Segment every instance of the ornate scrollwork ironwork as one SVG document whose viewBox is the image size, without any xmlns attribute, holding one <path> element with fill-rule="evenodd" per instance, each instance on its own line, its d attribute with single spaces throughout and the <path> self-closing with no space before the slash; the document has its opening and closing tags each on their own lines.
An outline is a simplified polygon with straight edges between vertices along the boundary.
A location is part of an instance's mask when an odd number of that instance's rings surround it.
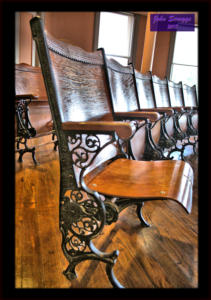
<svg viewBox="0 0 211 300">
<path fill-rule="evenodd" d="M 35 136 L 36 135 L 36 131 L 34 127 L 33 128 L 29 118 L 28 111 L 28 106 L 31 101 L 30 99 L 24 100 L 25 99 L 21 99 L 16 101 L 15 106 L 15 110 L 17 122 L 17 136 L 16 140 L 17 146 L 17 152 L 19 152 L 19 157 L 18 161 L 22 163 L 22 158 L 25 152 L 31 152 L 34 163 L 37 164 L 37 162 L 35 158 L 35 147 L 29 148 L 27 144 L 27 140 Z M 24 148 L 20 150 L 20 144 L 24 146 Z"/>
<path fill-rule="evenodd" d="M 77 176 L 72 176 L 78 178 L 78 183 L 76 183 L 72 189 L 66 189 L 63 196 L 60 199 L 60 227 L 63 234 L 63 248 L 69 260 L 73 257 L 85 252 L 90 254 L 90 250 L 87 242 L 97 236 L 102 229 L 107 219 L 112 219 L 105 216 L 112 215 L 108 212 L 106 212 L 105 206 L 101 198 L 101 196 L 89 190 L 83 182 L 83 175 L 85 171 L 92 163 L 92 162 L 104 148 L 115 142 L 119 146 L 114 133 L 108 136 L 91 133 L 72 133 L 67 133 L 67 139 L 69 150 L 68 156 L 71 156 L 71 163 L 76 169 L 73 168 L 77 174 Z"/>
<path fill-rule="evenodd" d="M 16 101 L 16 107 L 17 125 L 17 135 L 23 138 L 30 138 L 35 136 L 36 135 L 36 131 L 35 128 L 32 127 L 29 117 L 28 112 L 28 106 L 30 102 L 29 100 L 18 100 L 20 101 Z"/>
<path fill-rule="evenodd" d="M 61 219 L 60 221 L 66 235 L 70 232 L 75 236 L 76 236 L 83 240 L 89 237 L 95 236 L 100 230 L 102 226 L 103 218 L 103 211 L 99 201 L 97 201 L 85 192 L 82 190 L 74 190 L 66 192 L 65 196 L 61 202 Z"/>
<path fill-rule="evenodd" d="M 83 169 L 87 167 L 90 163 L 90 160 L 92 160 L 92 158 L 97 156 L 97 154 L 101 151 L 103 147 L 98 136 L 94 134 L 74 134 L 70 136 L 68 136 L 68 142 L 70 145 L 69 150 L 70 148 L 70 154 L 72 159 L 73 165 L 77 166 L 78 168 Z"/>
<path fill-rule="evenodd" d="M 107 201 L 105 201 L 104 204 L 105 204 L 106 212 L 106 224 L 110 225 L 111 224 L 114 222 L 116 222 L 118 220 L 119 212 L 120 212 L 118 206 L 111 202 Z"/>
</svg>

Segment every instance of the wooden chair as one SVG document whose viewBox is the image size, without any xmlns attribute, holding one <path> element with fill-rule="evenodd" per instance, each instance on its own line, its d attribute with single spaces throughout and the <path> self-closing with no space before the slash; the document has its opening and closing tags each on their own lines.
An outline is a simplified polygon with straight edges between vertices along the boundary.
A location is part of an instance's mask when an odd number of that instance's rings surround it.
<svg viewBox="0 0 211 300">
<path fill-rule="evenodd" d="M 160 139 L 158 143 L 158 144 L 164 152 L 165 149 L 170 149 L 176 145 L 176 141 L 174 137 L 173 138 L 174 127 L 174 123 L 173 116 L 174 118 L 174 113 L 173 109 L 167 106 L 165 107 L 157 107 L 156 105 L 154 91 L 152 81 L 152 76 L 151 72 L 149 72 L 145 74 L 143 74 L 134 69 L 134 75 L 136 84 L 139 103 L 142 110 L 146 110 L 150 109 L 152 111 L 157 111 L 161 114 L 163 115 L 163 120 L 161 122 L 161 132 Z"/>
<path fill-rule="evenodd" d="M 170 80 L 168 80 L 168 87 L 170 99 L 171 107 L 179 107 L 183 108 L 183 112 L 181 112 L 181 116 L 179 119 L 180 128 L 185 132 L 186 131 L 187 136 L 190 137 L 196 135 L 197 135 L 197 131 L 194 127 L 192 123 L 192 117 L 194 113 L 194 109 L 191 108 L 193 107 L 186 107 L 184 103 L 183 91 L 183 87 L 182 82 L 176 83 Z M 186 123 L 182 121 L 182 118 L 186 118 L 187 122 Z M 185 123 L 188 126 L 183 127 Z"/>
<path fill-rule="evenodd" d="M 24 153 L 28 152 L 32 152 L 32 156 L 35 163 L 37 163 L 35 156 L 35 147 L 31 148 L 27 147 L 27 140 L 30 138 L 36 138 L 48 135 L 54 134 L 53 125 L 51 114 L 45 87 L 40 67 L 34 67 L 27 64 L 15 64 L 15 89 L 16 97 L 15 95 L 16 105 L 16 134 L 17 150 L 19 153 L 19 162 L 22 162 L 22 158 Z M 54 150 L 56 150 L 57 142 L 56 140 L 54 143 Z M 22 144 L 26 147 L 20 149 L 20 144 Z M 38 145 L 42 146 L 43 144 Z"/>
<path fill-rule="evenodd" d="M 135 141 L 131 140 L 129 151 L 130 155 L 133 159 L 140 160 L 157 160 L 166 158 L 163 156 L 162 149 L 158 147 L 158 142 L 160 138 L 160 118 L 154 121 L 149 117 L 153 112 L 149 110 L 142 111 L 140 109 L 137 97 L 137 93 L 134 80 L 134 74 L 132 65 L 123 66 L 114 59 L 107 59 L 105 54 L 103 50 L 104 56 L 104 60 L 106 68 L 106 72 L 108 80 L 108 84 L 110 92 L 110 96 L 112 101 L 112 109 L 113 115 L 115 120 L 124 120 L 126 113 L 131 113 L 133 111 L 134 119 L 139 120 L 143 120 L 145 116 L 146 127 L 145 126 L 138 130 L 140 131 L 138 136 L 138 134 L 135 135 L 134 140 Z M 143 145 L 140 144 L 142 140 Z M 142 151 L 139 151 L 141 147 Z"/>
<path fill-rule="evenodd" d="M 184 105 L 187 110 L 191 111 L 191 122 L 193 127 L 197 130 L 198 130 L 198 101 L 196 89 L 196 85 L 193 85 L 192 87 L 185 84 L 182 84 L 183 95 L 184 99 Z"/>
<path fill-rule="evenodd" d="M 168 86 L 167 78 L 161 79 L 157 76 L 156 75 L 152 75 L 152 81 L 156 104 L 157 107 L 171 107 L 170 97 L 169 93 Z M 180 113 L 184 111 L 183 110 L 182 107 L 176 107 L 172 107 L 174 110 L 174 130 L 173 135 L 176 140 L 180 140 L 182 141 L 185 137 L 185 130 L 186 132 L 187 126 L 187 121 L 183 119 L 183 125 L 186 129 L 182 131 L 180 126 L 178 120 L 181 115 Z"/>
<path fill-rule="evenodd" d="M 114 121 L 111 108 L 104 99 L 110 97 L 104 74 L 104 64 L 102 51 L 89 53 L 79 48 L 55 39 L 48 34 L 43 28 L 43 24 L 39 16 L 30 20 L 33 37 L 36 43 L 47 92 L 54 124 L 59 143 L 60 175 L 60 196 L 59 205 L 60 209 L 59 224 L 62 235 L 62 249 L 69 263 L 64 273 L 69 280 L 76 277 L 75 268 L 77 264 L 88 259 L 98 260 L 105 263 L 107 276 L 114 287 L 123 287 L 116 279 L 112 269 L 116 261 L 118 254 L 117 250 L 110 253 L 104 253 L 95 248 L 92 241 L 103 229 L 105 225 L 116 221 L 120 212 L 130 205 L 136 205 L 138 216 L 142 223 L 141 208 L 143 201 L 153 201 L 157 199 L 174 200 L 181 204 L 187 212 L 191 212 L 192 200 L 192 193 L 193 171 L 189 164 L 182 161 L 137 161 L 128 159 L 121 146 L 121 141 L 129 139 L 133 134 L 132 124 L 127 122 Z"/>
<path fill-rule="evenodd" d="M 156 104 L 159 108 L 159 106 L 169 107 L 173 108 L 174 112 L 173 121 L 173 128 L 174 129 L 167 133 L 170 135 L 173 135 L 173 137 L 177 142 L 177 143 L 168 153 L 167 157 L 171 157 L 172 153 L 176 152 L 180 152 L 181 158 L 181 159 L 185 160 L 184 155 L 185 148 L 189 142 L 188 141 L 189 136 L 187 134 L 187 126 L 188 122 L 187 119 L 187 115 L 183 113 L 185 113 L 184 108 L 179 106 L 175 106 L 173 107 L 171 106 L 169 89 L 168 82 L 167 78 L 161 79 L 155 75 L 153 75 L 152 78 L 153 87 L 155 96 Z"/>
</svg>

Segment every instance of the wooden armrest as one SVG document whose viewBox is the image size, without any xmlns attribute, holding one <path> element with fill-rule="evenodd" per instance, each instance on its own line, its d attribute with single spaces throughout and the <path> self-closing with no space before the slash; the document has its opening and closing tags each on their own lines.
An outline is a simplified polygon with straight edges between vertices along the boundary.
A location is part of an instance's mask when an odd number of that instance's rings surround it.
<svg viewBox="0 0 211 300">
<path fill-rule="evenodd" d="M 121 112 L 115 113 L 115 116 L 123 117 L 127 118 L 127 117 L 131 118 L 148 119 L 153 122 L 158 120 L 161 117 L 159 113 L 157 112 L 151 112 L 145 111 L 147 112 L 134 111 L 136 112 Z"/>
<path fill-rule="evenodd" d="M 184 112 L 184 107 L 173 107 L 173 110 L 177 112 Z"/>
<path fill-rule="evenodd" d="M 164 113 L 168 116 L 172 116 L 174 113 L 173 109 L 169 107 L 164 107 L 160 108 L 153 108 L 141 109 L 141 111 L 147 112 L 145 111 L 153 112 L 157 112 L 161 114 L 163 113 L 164 115 Z"/>
<path fill-rule="evenodd" d="M 26 99 L 36 99 L 39 97 L 37 95 L 27 94 L 23 94 L 21 95 L 15 95 L 15 99 L 17 100 Z"/>
<path fill-rule="evenodd" d="M 185 106 L 184 109 L 188 111 L 194 110 L 198 111 L 198 107 L 194 106 Z"/>
<path fill-rule="evenodd" d="M 103 121 L 96 121 L 98 122 L 92 121 L 89 121 L 85 122 L 65 122 L 61 124 L 62 129 L 66 131 L 70 130 L 89 131 L 94 131 L 103 133 L 104 130 L 106 132 L 111 131 L 115 131 L 121 139 L 126 139 L 130 138 L 135 131 L 135 126 L 131 124 L 124 122 L 110 121 L 107 122 Z"/>
</svg>

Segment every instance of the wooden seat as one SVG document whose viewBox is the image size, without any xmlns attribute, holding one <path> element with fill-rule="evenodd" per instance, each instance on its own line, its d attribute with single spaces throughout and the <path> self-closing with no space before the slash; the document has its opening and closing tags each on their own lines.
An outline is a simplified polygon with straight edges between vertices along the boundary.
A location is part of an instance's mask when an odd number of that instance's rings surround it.
<svg viewBox="0 0 211 300">
<path fill-rule="evenodd" d="M 179 161 L 164 161 L 154 162 L 129 160 L 125 145 L 132 138 L 136 132 L 134 124 L 129 121 L 114 121 L 111 106 L 112 105 L 105 75 L 105 68 L 102 50 L 91 52 L 87 52 L 80 48 L 58 40 L 44 30 L 42 21 L 38 16 L 31 20 L 32 34 L 37 46 L 39 57 L 44 78 L 54 124 L 59 143 L 60 174 L 59 217 L 59 225 L 62 235 L 62 249 L 69 264 L 64 273 L 69 280 L 76 278 L 75 267 L 81 262 L 88 259 L 97 260 L 106 263 L 106 274 L 114 287 L 123 288 L 114 275 L 113 270 L 118 254 L 117 250 L 110 253 L 101 252 L 93 245 L 92 240 L 98 236 L 106 225 L 116 222 L 121 211 L 131 205 L 136 205 L 138 217 L 143 225 L 147 225 L 141 213 L 141 209 L 144 201 L 153 201 L 157 199 L 174 200 L 181 204 L 189 213 L 191 209 L 191 204 L 193 172 L 189 164 Z"/>
<path fill-rule="evenodd" d="M 193 176 L 193 172 L 191 167 L 182 161 L 152 161 L 148 162 L 144 161 L 138 161 L 123 159 L 117 159 L 102 170 L 93 178 L 89 179 L 90 175 L 86 175 L 84 179 L 89 188 L 105 195 L 116 197 L 124 197 L 133 198 L 141 200 L 154 199 L 170 199 L 178 201 L 190 213 L 191 209 Z"/>
</svg>

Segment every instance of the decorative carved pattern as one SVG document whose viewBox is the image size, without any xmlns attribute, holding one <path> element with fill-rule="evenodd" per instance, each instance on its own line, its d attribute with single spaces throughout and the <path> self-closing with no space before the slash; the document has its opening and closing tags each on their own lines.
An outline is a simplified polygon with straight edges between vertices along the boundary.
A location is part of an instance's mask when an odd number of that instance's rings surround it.
<svg viewBox="0 0 211 300">
<path fill-rule="evenodd" d="M 48 33 L 47 38 L 47 42 L 49 50 L 53 51 L 59 55 L 72 60 L 81 62 L 89 64 L 102 65 L 103 65 L 103 60 L 101 56 L 98 56 L 102 54 L 101 53 L 96 51 L 91 53 L 83 51 L 83 49 L 79 48 L 79 47 L 67 44 L 65 42 L 56 40 L 56 42 L 53 37 Z"/>
</svg>

